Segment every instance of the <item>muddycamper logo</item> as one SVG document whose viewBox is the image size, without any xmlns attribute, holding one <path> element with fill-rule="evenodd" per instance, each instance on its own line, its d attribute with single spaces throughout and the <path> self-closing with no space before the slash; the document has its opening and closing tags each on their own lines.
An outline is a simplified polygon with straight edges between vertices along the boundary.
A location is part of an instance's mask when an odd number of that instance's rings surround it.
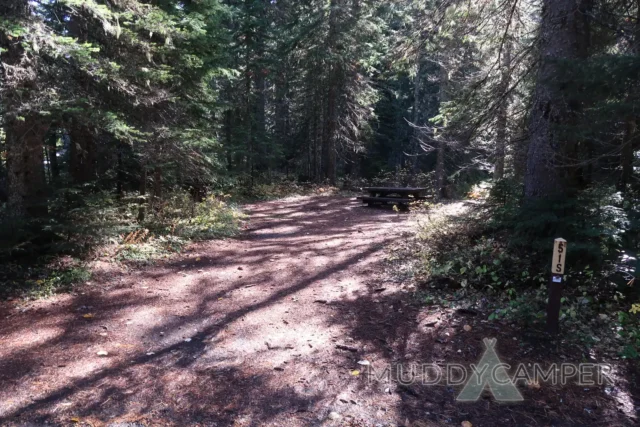
<svg viewBox="0 0 640 427">
<path fill-rule="evenodd" d="M 397 383 L 406 386 L 417 383 L 428 386 L 443 385 L 451 387 L 463 387 L 455 399 L 460 402 L 476 402 L 485 390 L 489 391 L 497 402 L 519 402 L 525 400 L 517 386 L 531 384 L 547 384 L 564 386 L 571 382 L 579 386 L 612 385 L 611 374 L 611 365 L 590 363 L 573 364 L 569 363 L 556 364 L 522 363 L 515 366 L 503 363 L 496 350 L 497 339 L 486 337 L 483 341 L 485 349 L 479 362 L 468 366 L 458 363 L 449 363 L 401 364 L 385 367 L 382 371 L 369 364 L 366 369 L 369 382 Z"/>
<path fill-rule="evenodd" d="M 464 402 L 477 401 L 483 392 L 487 387 L 497 401 L 506 402 L 515 402 L 524 400 L 516 386 L 508 374 L 507 370 L 510 366 L 502 363 L 496 352 L 495 347 L 497 339 L 483 339 L 486 349 L 480 361 L 477 365 L 471 364 L 472 374 L 463 389 L 455 400 Z"/>
</svg>

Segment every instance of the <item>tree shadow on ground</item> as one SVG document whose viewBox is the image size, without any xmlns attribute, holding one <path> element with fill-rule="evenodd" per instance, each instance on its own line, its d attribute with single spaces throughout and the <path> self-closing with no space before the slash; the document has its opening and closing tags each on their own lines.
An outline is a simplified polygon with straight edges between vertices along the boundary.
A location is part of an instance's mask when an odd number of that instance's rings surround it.
<svg viewBox="0 0 640 427">
<path fill-rule="evenodd" d="M 77 294 L 18 307 L 0 306 L 0 386 L 0 424 L 5 425 L 77 424 L 98 425 L 127 422 L 142 425 L 316 425 L 350 423 L 354 425 L 457 425 L 467 420 L 476 425 L 633 425 L 636 405 L 628 384 L 617 383 L 609 394 L 603 387 L 550 386 L 520 387 L 525 400 L 517 404 L 497 404 L 488 391 L 478 402 L 461 404 L 455 400 L 462 386 L 426 385 L 418 381 L 399 384 L 409 371 L 389 370 L 390 376 L 378 378 L 386 368 L 416 364 L 478 363 L 484 350 L 483 338 L 498 338 L 498 352 L 506 363 L 553 362 L 563 354 L 551 354 L 529 342 L 510 325 L 485 322 L 486 316 L 460 313 L 448 308 L 427 307 L 381 272 L 383 249 L 401 236 L 405 217 L 390 210 L 366 209 L 344 199 L 323 197 L 290 202 L 271 202 L 252 205 L 250 232 L 238 239 L 203 243 L 182 257 L 124 275 L 105 278 Z M 97 357 L 99 350 L 109 351 L 107 357 Z M 331 413 L 338 414 L 339 420 L 327 417 Z"/>
<path fill-rule="evenodd" d="M 566 385 L 520 383 L 518 387 L 524 398 L 523 402 L 505 403 L 497 402 L 490 390 L 485 390 L 477 402 L 458 402 L 456 399 L 466 383 L 447 384 L 447 365 L 456 364 L 463 365 L 471 375 L 471 364 L 479 363 L 486 348 L 483 339 L 497 338 L 497 352 L 503 362 L 513 366 L 509 374 L 513 374 L 517 365 L 523 363 L 532 373 L 532 364 L 540 363 L 546 371 L 553 364 L 586 362 L 583 355 L 570 348 L 543 346 L 538 339 L 531 341 L 523 331 L 510 324 L 486 321 L 488 313 L 426 305 L 414 294 L 385 283 L 371 283 L 368 291 L 334 305 L 339 314 L 334 318 L 350 330 L 350 338 L 357 343 L 358 352 L 351 355 L 352 361 L 365 360 L 372 364 L 363 369 L 366 380 L 361 383 L 358 393 L 369 400 L 396 407 L 399 421 L 419 426 L 458 425 L 467 420 L 474 426 L 494 426 L 498 424 L 525 426 L 551 425 L 559 426 L 608 425 L 635 425 L 637 408 L 634 389 L 620 373 L 599 385 L 589 386 L 576 386 L 577 377 L 570 377 Z M 452 370 L 453 383 L 459 382 L 460 376 Z M 441 380 L 437 381 L 438 371 L 442 374 Z"/>
<path fill-rule="evenodd" d="M 345 292 L 339 282 L 351 280 L 354 273 L 362 273 L 356 280 L 366 280 L 374 271 L 381 252 L 391 239 L 382 230 L 396 227 L 404 219 L 392 211 L 364 209 L 343 199 L 325 197 L 284 204 L 276 202 L 251 206 L 255 219 L 249 236 L 223 242 L 209 242 L 196 248 L 191 254 L 121 277 L 108 278 L 77 294 L 35 304 L 25 312 L 2 307 L 0 330 L 4 345 L 0 352 L 0 381 L 2 385 L 0 412 L 2 425 L 32 421 L 65 424 L 77 418 L 94 424 L 139 419 L 171 425 L 219 424 L 258 425 L 280 425 L 291 416 L 304 426 L 325 417 L 335 399 L 331 392 L 344 377 L 344 372 L 327 373 L 333 363 L 326 341 L 331 339 L 323 328 L 334 312 L 329 304 L 310 311 L 305 304 L 315 304 L 316 294 Z M 108 354 L 102 358 L 97 355 L 103 348 Z M 291 322 L 276 318 L 287 315 Z"/>
</svg>

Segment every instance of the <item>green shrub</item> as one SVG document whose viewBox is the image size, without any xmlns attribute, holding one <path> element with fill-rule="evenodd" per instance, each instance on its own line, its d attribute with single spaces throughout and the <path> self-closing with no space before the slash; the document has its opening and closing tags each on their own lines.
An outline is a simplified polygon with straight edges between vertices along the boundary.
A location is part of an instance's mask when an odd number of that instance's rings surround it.
<svg viewBox="0 0 640 427">
<path fill-rule="evenodd" d="M 74 265 L 63 267 L 48 267 L 43 266 L 39 268 L 22 268 L 18 265 L 14 264 L 10 266 L 14 273 L 9 280 L 3 280 L 0 289 L 0 296 L 5 296 L 17 294 L 26 297 L 46 297 L 58 292 L 71 290 L 74 285 L 85 282 L 91 278 L 91 272 L 81 263 L 75 261 Z"/>
<path fill-rule="evenodd" d="M 179 219 L 176 224 L 175 233 L 180 236 L 190 239 L 207 239 L 233 236 L 239 232 L 241 223 L 247 217 L 240 210 L 213 196 L 209 196 L 200 203 L 195 205 L 193 215 L 189 217 Z"/>
<path fill-rule="evenodd" d="M 168 192 L 162 200 L 151 197 L 140 198 L 137 194 L 126 194 L 120 199 L 111 193 L 91 189 L 84 193 L 76 189 L 59 190 L 50 200 L 49 216 L 45 218 L 36 218 L 17 220 L 4 215 L 0 227 L 0 292 L 17 292 L 22 289 L 29 293 L 45 295 L 59 289 L 67 289 L 70 283 L 84 280 L 78 271 L 55 265 L 55 260 L 69 256 L 80 260 L 107 253 L 120 261 L 145 262 L 182 249 L 189 241 L 232 236 L 239 232 L 244 216 L 238 208 L 227 203 L 228 197 L 212 195 L 197 204 L 186 191 Z M 141 206 L 146 213 L 143 221 L 139 221 L 138 214 Z"/>
<path fill-rule="evenodd" d="M 567 264 L 577 269 L 589 265 L 599 268 L 616 258 L 623 243 L 623 237 L 629 229 L 630 224 L 625 211 L 621 194 L 610 188 L 604 189 L 589 189 L 566 199 L 551 201 L 545 200 L 518 205 L 508 195 L 506 204 L 492 206 L 489 231 L 495 233 L 508 232 L 508 242 L 510 246 L 534 255 L 538 264 L 550 265 L 549 256 L 553 239 L 560 237 L 565 238 L 569 245 Z M 509 191 L 503 189 L 495 192 L 501 197 Z"/>
</svg>

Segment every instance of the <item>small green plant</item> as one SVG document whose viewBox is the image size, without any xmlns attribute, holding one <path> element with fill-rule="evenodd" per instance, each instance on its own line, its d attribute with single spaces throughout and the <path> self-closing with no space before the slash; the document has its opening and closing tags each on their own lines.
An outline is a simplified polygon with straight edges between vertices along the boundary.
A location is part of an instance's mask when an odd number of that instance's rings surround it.
<svg viewBox="0 0 640 427">
<path fill-rule="evenodd" d="M 504 303 L 492 311 L 488 317 L 488 320 L 494 320 L 503 319 L 516 322 L 525 327 L 529 327 L 538 325 L 545 319 L 546 293 L 546 288 L 542 287 L 539 289 L 516 292 L 513 288 L 508 289 L 503 295 L 507 297 L 503 299 Z"/>
<path fill-rule="evenodd" d="M 240 227 L 246 216 L 236 207 L 229 204 L 224 200 L 228 197 L 212 195 L 207 197 L 200 203 L 193 203 L 186 195 L 176 194 L 165 202 L 162 207 L 149 217 L 144 226 L 129 233 L 122 239 L 122 244 L 118 251 L 117 259 L 123 261 L 144 262 L 160 258 L 170 253 L 180 252 L 189 241 L 210 239 L 234 236 L 240 231 Z"/>
<path fill-rule="evenodd" d="M 76 285 L 88 281 L 91 277 L 91 272 L 83 265 L 79 265 L 58 269 L 46 270 L 42 269 L 37 272 L 33 272 L 38 278 L 28 278 L 21 281 L 13 280 L 4 283 L 4 286 L 0 287 L 0 294 L 4 293 L 5 295 L 18 294 L 24 297 L 31 298 L 40 298 L 50 296 L 58 292 L 65 292 L 70 290 Z"/>
<path fill-rule="evenodd" d="M 628 312 L 620 311 L 617 316 L 618 324 L 618 333 L 623 341 L 623 349 L 621 352 L 621 357 L 629 359 L 636 359 L 640 358 L 640 319 L 637 314 L 640 313 L 640 304 L 634 303 Z"/>
<path fill-rule="evenodd" d="M 147 262 L 181 250 L 189 241 L 233 236 L 239 232 L 245 216 L 238 208 L 228 203 L 226 195 L 212 195 L 197 204 L 186 190 L 167 193 L 161 201 L 150 197 L 142 199 L 131 194 L 118 199 L 111 193 L 92 189 L 67 188 L 59 191 L 51 200 L 50 209 L 53 215 L 47 220 L 36 218 L 25 220 L 17 220 L 4 216 L 0 226 L 0 276 L 0 292 L 6 294 L 24 294 L 45 296 L 62 289 L 69 289 L 71 284 L 86 280 L 84 275 L 85 269 L 76 264 L 61 266 L 57 261 L 66 258 L 81 260 L 107 254 L 108 259 L 131 262 Z M 146 213 L 143 221 L 139 221 L 138 215 L 141 205 Z"/>
</svg>

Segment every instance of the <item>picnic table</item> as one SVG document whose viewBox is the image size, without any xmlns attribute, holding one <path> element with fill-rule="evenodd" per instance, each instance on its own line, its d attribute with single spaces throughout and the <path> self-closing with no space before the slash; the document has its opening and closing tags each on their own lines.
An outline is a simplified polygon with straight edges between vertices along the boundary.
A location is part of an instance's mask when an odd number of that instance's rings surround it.
<svg viewBox="0 0 640 427">
<path fill-rule="evenodd" d="M 366 187 L 362 190 L 368 194 L 368 196 L 362 196 L 357 198 L 370 206 L 378 204 L 392 204 L 405 206 L 409 203 L 419 200 L 423 200 L 428 198 L 425 194 L 428 188 L 404 187 Z"/>
</svg>

